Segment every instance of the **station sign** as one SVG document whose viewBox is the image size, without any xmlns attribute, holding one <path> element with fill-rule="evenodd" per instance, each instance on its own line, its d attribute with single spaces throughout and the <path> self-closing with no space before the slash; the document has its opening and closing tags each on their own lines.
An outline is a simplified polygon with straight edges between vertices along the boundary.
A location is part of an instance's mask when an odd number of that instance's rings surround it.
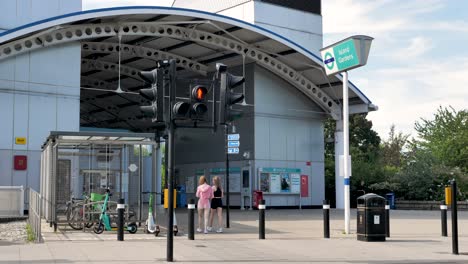
<svg viewBox="0 0 468 264">
<path fill-rule="evenodd" d="M 365 65 L 367 61 L 371 43 L 373 38 L 367 36 L 359 35 L 357 36 L 353 36 L 326 47 L 320 50 L 325 70 L 327 75 L 332 75 L 352 69 Z"/>
</svg>

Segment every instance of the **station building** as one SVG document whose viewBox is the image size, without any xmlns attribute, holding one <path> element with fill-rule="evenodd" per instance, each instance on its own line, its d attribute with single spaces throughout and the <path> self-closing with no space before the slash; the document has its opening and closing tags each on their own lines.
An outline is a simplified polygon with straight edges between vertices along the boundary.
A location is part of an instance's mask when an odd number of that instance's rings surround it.
<svg viewBox="0 0 468 264">
<path fill-rule="evenodd" d="M 179 82 L 176 90 L 180 97 L 188 96 L 189 87 L 212 79 L 216 63 L 221 62 L 228 66 L 231 73 L 245 76 L 246 82 L 239 90 L 245 94 L 245 100 L 239 108 L 244 112 L 243 117 L 235 121 L 229 132 L 240 135 L 240 150 L 238 155 L 229 155 L 231 165 L 230 180 L 231 206 L 251 207 L 253 190 L 262 190 L 268 206 L 296 206 L 311 207 L 321 205 L 324 195 L 324 122 L 328 117 L 336 120 L 335 147 L 338 156 L 342 151 L 342 91 L 342 79 L 340 75 L 326 77 L 318 51 L 323 45 L 321 1 L 300 0 L 290 1 L 268 0 L 175 0 L 172 6 L 137 6 L 117 7 L 94 10 L 82 10 L 82 0 L 3 0 L 0 14 L 0 185 L 9 186 L 23 185 L 40 191 L 41 154 L 44 144 L 52 131 L 96 133 L 103 132 L 111 136 L 113 132 L 138 133 L 154 133 L 154 125 L 139 111 L 139 106 L 146 103 L 137 92 L 146 85 L 137 72 L 153 69 L 159 60 L 176 59 Z M 199 175 L 224 177 L 225 143 L 223 127 L 215 133 L 210 129 L 181 128 L 176 131 L 176 184 L 185 186 L 188 198 L 193 197 Z M 378 108 L 350 81 L 349 101 L 351 114 L 372 111 Z M 158 145 L 147 148 L 152 157 L 146 166 L 155 166 L 156 190 L 160 193 L 162 148 Z M 343 207 L 343 179 L 337 176 L 337 207 Z M 26 167 L 18 170 L 15 165 L 18 156 L 26 157 Z M 67 174 L 83 175 L 82 167 L 71 165 Z M 129 167 L 120 166 L 120 173 L 128 173 Z"/>
</svg>

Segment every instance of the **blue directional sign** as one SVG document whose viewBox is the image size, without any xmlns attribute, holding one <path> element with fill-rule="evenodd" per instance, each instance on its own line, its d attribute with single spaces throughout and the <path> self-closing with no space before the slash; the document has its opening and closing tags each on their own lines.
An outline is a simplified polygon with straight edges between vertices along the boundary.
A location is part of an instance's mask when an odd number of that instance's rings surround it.
<svg viewBox="0 0 468 264">
<path fill-rule="evenodd" d="M 237 139 L 237 142 L 240 138 L 240 134 L 228 134 L 228 140 L 231 141 L 236 141 Z"/>
<path fill-rule="evenodd" d="M 239 148 L 235 147 L 229 147 L 228 150 L 228 154 L 239 154 Z"/>
<path fill-rule="evenodd" d="M 239 147 L 240 145 L 240 141 L 228 141 L 228 147 Z"/>
</svg>

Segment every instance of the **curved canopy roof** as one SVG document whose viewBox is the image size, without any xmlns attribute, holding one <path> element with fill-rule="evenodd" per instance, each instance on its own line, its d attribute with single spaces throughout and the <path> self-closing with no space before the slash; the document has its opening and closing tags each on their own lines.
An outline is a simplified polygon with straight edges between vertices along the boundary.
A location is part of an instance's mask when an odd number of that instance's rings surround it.
<svg viewBox="0 0 468 264">
<path fill-rule="evenodd" d="M 83 11 L 50 18 L 25 25 L 0 33 L 0 60 L 23 53 L 69 42 L 82 42 L 82 72 L 81 76 L 82 96 L 82 124 L 106 127 L 125 127 L 138 130 L 138 118 L 130 111 L 120 111 L 124 107 L 134 108 L 142 102 L 133 94 L 117 94 L 113 92 L 117 86 L 116 81 L 120 80 L 122 87 L 133 93 L 142 87 L 142 81 L 138 75 L 138 71 L 152 69 L 158 59 L 176 59 L 180 76 L 191 78 L 199 78 L 215 70 L 215 62 L 222 62 L 230 66 L 236 66 L 254 62 L 280 77 L 295 87 L 312 100 L 327 114 L 338 120 L 341 114 L 341 75 L 327 77 L 323 72 L 321 59 L 317 55 L 284 37 L 264 28 L 233 18 L 201 11 L 187 9 L 149 6 L 133 6 Z M 367 112 L 374 107 L 366 96 L 350 82 L 350 106 L 356 105 L 357 112 Z M 97 97 L 107 100 L 97 104 L 86 104 L 86 97 Z M 85 88 L 105 90 L 98 94 Z M 94 115 L 93 119 L 87 119 L 86 115 Z M 121 66 L 119 75 L 119 60 Z"/>
</svg>

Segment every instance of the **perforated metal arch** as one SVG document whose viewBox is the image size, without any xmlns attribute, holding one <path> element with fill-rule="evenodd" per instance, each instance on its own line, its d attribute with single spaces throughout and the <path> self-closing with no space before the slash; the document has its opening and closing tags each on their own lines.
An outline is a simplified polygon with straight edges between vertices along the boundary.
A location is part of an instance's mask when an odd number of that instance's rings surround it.
<svg viewBox="0 0 468 264">
<path fill-rule="evenodd" d="M 79 41 L 96 38 L 124 35 L 166 37 L 196 42 L 214 46 L 240 54 L 254 61 L 282 78 L 300 90 L 319 105 L 335 119 L 339 119 L 341 114 L 340 108 L 324 91 L 319 88 L 311 81 L 285 63 L 262 51 L 246 43 L 233 39 L 192 28 L 186 28 L 173 25 L 161 24 L 155 23 L 128 22 L 116 24 L 86 24 L 54 29 L 38 33 L 0 46 L 0 60 L 16 55 L 45 47 L 75 41 Z M 137 75 L 137 71 L 133 71 L 126 72 L 122 71 L 122 74 L 131 74 L 132 78 Z"/>
<path fill-rule="evenodd" d="M 91 70 L 107 71 L 110 72 L 119 73 L 119 64 L 104 61 L 98 60 L 85 59 L 81 59 L 81 63 L 82 69 L 84 69 L 88 71 Z M 120 74 L 143 82 L 143 79 L 137 74 L 141 71 L 139 69 L 123 65 L 120 65 Z"/>
<path fill-rule="evenodd" d="M 118 84 L 110 83 L 106 81 L 98 79 L 85 76 L 82 76 L 81 79 L 81 86 L 87 86 L 95 88 L 101 90 L 115 90 Z"/>
<path fill-rule="evenodd" d="M 150 48 L 140 46 L 121 44 L 121 54 L 127 54 L 142 58 L 153 60 L 155 61 L 168 59 L 172 59 L 176 60 L 177 66 L 200 74 L 206 76 L 208 67 L 198 62 L 182 56 L 172 53 Z M 82 42 L 82 49 L 86 51 L 93 51 L 101 53 L 119 53 L 119 43 L 103 42 Z"/>
</svg>

